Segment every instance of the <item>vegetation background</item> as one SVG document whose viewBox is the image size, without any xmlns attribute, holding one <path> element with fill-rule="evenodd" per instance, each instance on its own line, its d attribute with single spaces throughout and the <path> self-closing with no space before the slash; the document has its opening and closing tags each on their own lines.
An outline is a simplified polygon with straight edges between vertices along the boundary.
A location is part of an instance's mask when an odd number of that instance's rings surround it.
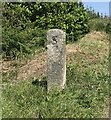
<svg viewBox="0 0 111 120">
<path fill-rule="evenodd" d="M 1 53 L 2 57 L 2 86 L 2 112 L 4 118 L 23 118 L 33 117 L 42 118 L 89 118 L 108 117 L 109 89 L 109 82 L 110 78 L 108 69 L 109 65 L 109 37 L 111 33 L 111 22 L 108 16 L 102 16 L 101 12 L 96 13 L 93 9 L 85 8 L 82 2 L 47 3 L 43 2 L 4 2 L 2 11 L 3 15 L 2 22 L 2 44 L 1 42 L 2 49 Z M 46 51 L 46 31 L 53 28 L 63 29 L 67 34 L 67 41 L 66 39 L 67 46 L 67 86 L 65 90 L 61 92 L 56 90 L 49 93 L 46 92 L 46 88 L 45 84 L 42 85 L 38 84 L 38 80 L 45 81 L 47 80 L 47 75 L 44 73 L 46 57 L 45 53 Z M 29 68 L 30 74 L 26 72 Z M 35 69 L 36 63 L 38 68 Z"/>
</svg>

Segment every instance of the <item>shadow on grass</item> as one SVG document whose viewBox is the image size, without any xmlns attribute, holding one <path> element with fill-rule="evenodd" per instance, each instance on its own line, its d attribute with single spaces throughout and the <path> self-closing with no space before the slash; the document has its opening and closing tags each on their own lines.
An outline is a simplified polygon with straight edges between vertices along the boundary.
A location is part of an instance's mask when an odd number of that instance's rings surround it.
<svg viewBox="0 0 111 120">
<path fill-rule="evenodd" d="M 45 88 L 46 92 L 47 90 L 47 81 L 46 76 L 44 79 L 43 77 L 40 81 L 40 79 L 36 79 L 32 80 L 32 85 L 39 86 Z"/>
</svg>

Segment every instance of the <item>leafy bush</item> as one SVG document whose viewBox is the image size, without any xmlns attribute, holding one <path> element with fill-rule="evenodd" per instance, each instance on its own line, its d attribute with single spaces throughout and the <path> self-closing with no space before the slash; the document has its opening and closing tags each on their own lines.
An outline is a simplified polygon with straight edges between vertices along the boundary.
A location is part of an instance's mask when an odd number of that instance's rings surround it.
<svg viewBox="0 0 111 120">
<path fill-rule="evenodd" d="M 6 28 L 8 29 L 3 28 L 3 33 L 2 37 L 3 35 L 2 47 L 3 53 L 3 57 L 8 57 L 12 59 L 18 58 L 19 57 L 25 55 L 25 56 L 32 53 L 37 50 L 39 46 L 39 49 L 41 45 L 43 47 L 45 46 L 46 38 L 44 35 L 46 34 L 45 31 L 42 30 L 37 28 L 32 29 L 27 27 L 25 30 L 21 30 L 21 28 Z M 41 37 L 42 36 L 44 37 Z"/>
<path fill-rule="evenodd" d="M 44 47 L 45 45 L 46 40 L 45 35 L 46 37 L 46 31 L 53 28 L 56 28 L 64 30 L 71 37 L 67 40 L 70 41 L 72 40 L 72 36 L 74 37 L 74 40 L 78 40 L 81 36 L 85 34 L 89 31 L 88 22 L 88 17 L 87 13 L 84 8 L 83 4 L 80 2 L 63 2 L 65 3 L 59 2 L 55 3 L 45 2 L 25 2 L 19 3 L 15 2 L 11 3 L 6 2 L 8 3 L 3 3 L 4 7 L 3 12 L 3 25 L 2 23 L 3 29 L 3 48 L 4 56 L 11 56 L 11 58 L 19 57 L 20 55 L 24 54 L 28 54 L 32 53 L 33 49 L 40 46 Z M 37 38 L 37 34 L 39 34 L 39 38 Z M 38 28 L 40 29 L 35 29 Z"/>
<path fill-rule="evenodd" d="M 87 13 L 84 8 L 82 3 L 80 1 L 79 3 L 75 2 L 70 3 L 66 2 L 64 3 L 39 3 L 34 5 L 35 10 L 36 8 L 36 12 L 37 14 L 35 15 L 36 19 L 34 23 L 35 23 L 35 26 L 38 26 L 45 29 L 49 29 L 56 28 L 64 30 L 69 36 L 74 36 L 74 40 L 76 40 L 82 35 L 88 32 L 89 30 L 88 21 L 88 17 Z"/>
</svg>

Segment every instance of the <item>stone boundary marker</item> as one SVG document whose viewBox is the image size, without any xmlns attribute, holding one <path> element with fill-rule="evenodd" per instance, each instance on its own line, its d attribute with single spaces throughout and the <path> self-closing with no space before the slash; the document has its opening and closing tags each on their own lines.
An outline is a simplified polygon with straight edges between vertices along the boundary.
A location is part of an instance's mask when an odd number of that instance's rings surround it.
<svg viewBox="0 0 111 120">
<path fill-rule="evenodd" d="M 66 46 L 65 42 L 66 36 L 65 32 L 61 31 L 63 30 L 57 29 L 52 29 L 48 31 L 47 34 L 47 48 L 48 62 L 47 60 L 48 64 L 47 63 L 48 67 L 47 65 L 48 78 L 47 83 L 48 86 L 48 90 L 53 89 L 56 87 L 62 89 L 64 89 L 66 81 Z"/>
</svg>

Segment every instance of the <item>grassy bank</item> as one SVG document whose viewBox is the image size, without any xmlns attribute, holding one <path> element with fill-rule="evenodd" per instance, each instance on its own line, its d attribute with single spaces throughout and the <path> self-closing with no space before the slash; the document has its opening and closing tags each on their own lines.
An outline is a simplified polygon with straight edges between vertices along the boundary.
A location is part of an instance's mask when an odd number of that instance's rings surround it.
<svg viewBox="0 0 111 120">
<path fill-rule="evenodd" d="M 27 79 L 29 80 L 18 82 L 20 83 L 14 83 L 13 80 L 9 82 L 4 81 L 2 89 L 3 89 L 2 96 L 3 117 L 8 118 L 6 117 L 21 118 L 35 117 L 48 118 L 92 118 L 104 116 L 103 114 L 104 112 L 104 108 L 107 107 L 108 95 L 109 90 L 108 85 L 109 78 L 108 65 L 109 67 L 108 60 L 108 56 L 109 52 L 108 41 L 107 35 L 103 32 L 104 33 L 98 32 L 95 32 L 88 34 L 82 39 L 71 45 L 68 45 L 68 48 L 73 51 L 70 47 L 76 46 L 76 48 L 78 48 L 76 52 L 71 52 L 69 58 L 70 56 L 70 59 L 67 63 L 67 85 L 65 90 L 60 92 L 58 91 L 53 91 L 49 93 L 47 93 L 46 88 L 47 87 L 43 85 L 41 86 L 37 84 L 32 84 L 32 79 Z"/>
</svg>

